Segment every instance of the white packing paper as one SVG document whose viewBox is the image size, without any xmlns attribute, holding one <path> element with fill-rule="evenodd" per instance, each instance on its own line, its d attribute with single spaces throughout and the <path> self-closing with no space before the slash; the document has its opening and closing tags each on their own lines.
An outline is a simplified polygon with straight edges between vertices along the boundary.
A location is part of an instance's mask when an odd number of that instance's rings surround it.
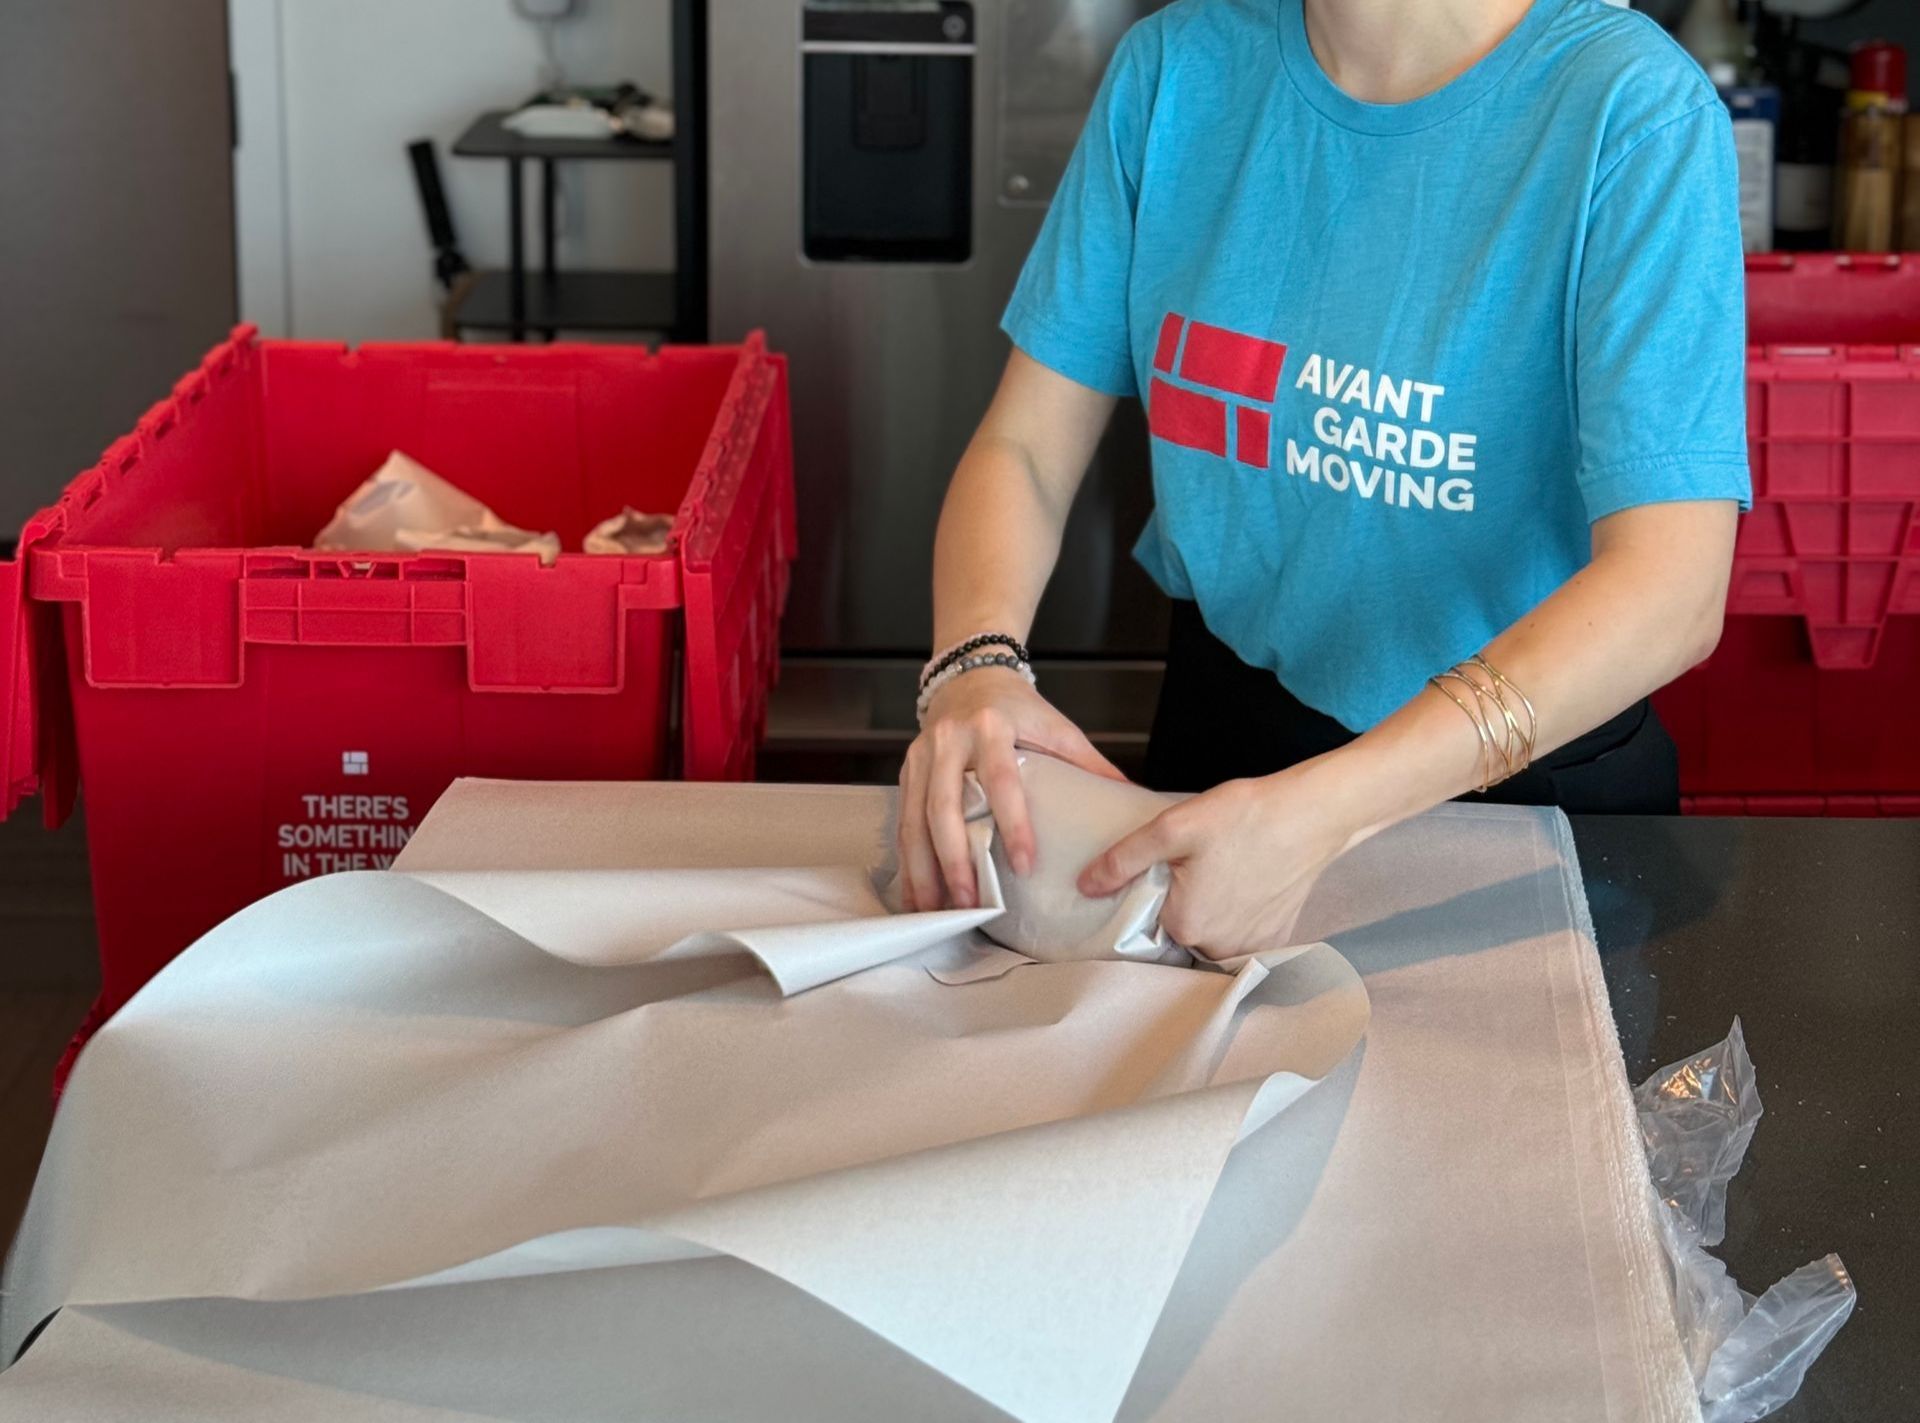
<svg viewBox="0 0 1920 1423">
<path fill-rule="evenodd" d="M 461 783 L 440 802 L 388 876 L 335 876 L 253 908 L 171 966 L 87 1050 L 69 1088 L 0 1313 L 8 1349 L 57 1301 L 69 1302 L 0 1383 L 0 1420 L 431 1419 L 1127 1420 L 1541 1419 L 1567 1423 L 1679 1423 L 1699 1417 L 1673 1321 L 1635 1122 L 1565 821 L 1554 812 L 1447 807 L 1381 835 L 1332 866 L 1308 904 L 1300 932 L 1333 944 L 1234 975 L 1135 962 L 1033 963 L 952 987 L 927 972 L 984 957 L 970 935 L 785 998 L 749 952 L 624 964 L 622 940 L 571 907 L 538 945 L 503 923 L 577 874 L 580 901 L 632 905 L 644 872 L 859 865 L 885 837 L 890 794 L 853 788 Z M 496 873 L 530 878 L 485 910 L 444 886 Z M 1345 974 L 1362 976 L 1373 1015 L 1359 1052 L 1342 1045 L 1364 1007 Z M 858 881 L 838 878 L 823 914 L 861 903 Z"/>
<path fill-rule="evenodd" d="M 1145 824 L 1178 800 L 1126 782 L 1103 778 L 1034 752 L 1019 760 L 1032 828 L 1045 852 L 1026 877 L 1013 874 L 1002 842 L 996 835 L 987 843 L 991 875 L 981 881 L 1004 911 L 982 927 L 995 942 L 1026 956 L 1051 962 L 1115 958 L 1188 965 L 1194 959 L 1160 929 L 1159 915 L 1172 879 L 1166 865 L 1155 865 L 1117 895 L 1093 900 L 1079 894 L 1076 880 L 1087 864 L 1125 835 Z M 969 775 L 963 811 L 970 826 L 991 826 L 991 811 L 980 784 Z"/>
<path fill-rule="evenodd" d="M 1119 961 L 1040 963 L 958 984 L 930 974 L 1005 956 L 970 933 L 998 909 L 888 914 L 867 865 L 791 866 L 775 846 L 766 863 L 645 869 L 436 869 L 423 851 L 394 873 L 334 875 L 292 888 L 235 916 L 158 977 L 93 1040 L 73 1075 L 10 1270 L 4 1348 L 57 1308 L 201 1299 L 311 1300 L 726 1255 L 797 1287 L 1011 1416 L 1035 1420 L 1109 1418 L 1120 1404 L 1229 1151 L 1348 1057 L 1366 1027 L 1366 995 L 1350 965 L 1323 944 L 1265 954 L 1226 973 Z M 723 862 L 742 845 L 728 816 L 701 852 L 689 827 L 676 825 L 679 854 Z M 996 890 L 986 821 L 970 826 L 984 885 Z M 734 815 L 760 816 L 770 798 L 748 795 Z"/>
</svg>

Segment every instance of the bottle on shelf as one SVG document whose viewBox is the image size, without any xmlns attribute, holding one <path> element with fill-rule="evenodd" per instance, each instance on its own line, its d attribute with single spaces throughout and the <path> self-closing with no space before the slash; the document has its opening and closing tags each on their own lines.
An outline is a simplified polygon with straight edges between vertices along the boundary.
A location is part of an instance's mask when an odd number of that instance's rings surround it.
<svg viewBox="0 0 1920 1423">
<path fill-rule="evenodd" d="M 1905 124 L 1907 104 L 1907 63 L 1903 47 L 1876 39 L 1856 45 L 1851 52 L 1851 75 L 1841 133 L 1839 184 L 1835 211 L 1834 242 L 1842 250 L 1856 252 L 1895 251 L 1902 238 L 1902 180 L 1905 163 Z"/>
<path fill-rule="evenodd" d="M 1748 29 L 1741 21 L 1731 0 L 1693 0 L 1674 33 L 1678 41 L 1702 67 L 1717 86 L 1729 86 L 1738 82 L 1741 68 L 1748 62 L 1752 46 Z"/>
<path fill-rule="evenodd" d="M 1758 42 L 1759 8 L 1756 0 L 1741 0 L 1731 9 L 1725 0 L 1697 0 L 1684 17 L 1678 37 L 1706 70 L 1730 114 L 1738 168 L 1739 210 L 1744 250 L 1750 253 L 1772 250 L 1776 217 L 1776 157 L 1782 98 L 1780 89 L 1771 82 L 1761 61 Z"/>
<path fill-rule="evenodd" d="M 1920 114 L 1908 113 L 1902 119 L 1902 148 L 1901 203 L 1897 248 L 1906 252 L 1920 251 Z"/>
<path fill-rule="evenodd" d="M 1797 19 L 1762 12 L 1758 35 L 1760 68 L 1780 89 L 1781 102 L 1775 170 L 1774 248 L 1789 251 L 1823 250 L 1831 246 L 1834 217 L 1835 166 L 1846 73 L 1845 57 L 1800 38 Z M 1837 80 L 1828 76 L 1837 69 Z"/>
</svg>

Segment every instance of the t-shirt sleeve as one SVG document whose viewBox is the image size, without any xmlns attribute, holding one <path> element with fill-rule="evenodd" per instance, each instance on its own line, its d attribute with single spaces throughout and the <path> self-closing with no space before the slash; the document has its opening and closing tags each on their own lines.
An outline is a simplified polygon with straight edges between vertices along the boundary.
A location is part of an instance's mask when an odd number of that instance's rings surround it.
<svg viewBox="0 0 1920 1423">
<path fill-rule="evenodd" d="M 1135 215 L 1147 134 L 1138 27 L 1124 38 L 1106 72 L 1080 136 L 1001 322 L 1004 331 L 1022 351 L 1046 366 L 1089 388 L 1120 397 L 1137 394 L 1128 319 L 1128 279 L 1132 261 Z"/>
<path fill-rule="evenodd" d="M 1729 117 L 1712 99 L 1641 138 L 1600 177 L 1592 199 L 1578 285 L 1575 338 L 1576 406 L 1580 455 L 1579 482 L 1592 521 L 1635 505 L 1681 500 L 1728 499 L 1750 506 L 1746 432 L 1744 270 L 1738 210 L 1738 179 Z"/>
</svg>

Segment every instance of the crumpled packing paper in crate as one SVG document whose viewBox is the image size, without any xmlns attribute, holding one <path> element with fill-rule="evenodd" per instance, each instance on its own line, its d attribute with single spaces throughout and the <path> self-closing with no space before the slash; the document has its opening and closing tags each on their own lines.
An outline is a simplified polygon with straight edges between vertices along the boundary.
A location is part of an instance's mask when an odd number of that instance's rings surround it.
<svg viewBox="0 0 1920 1423">
<path fill-rule="evenodd" d="M 331 522 L 315 537 L 314 548 L 325 551 L 532 553 L 550 565 L 562 550 L 556 533 L 527 531 L 505 522 L 491 508 L 397 449 L 339 506 Z M 662 554 L 670 544 L 674 516 L 644 513 L 629 505 L 587 531 L 581 549 L 588 554 L 642 556 Z"/>
<path fill-rule="evenodd" d="M 314 546 L 321 551 L 448 552 L 519 552 L 536 554 L 543 563 L 552 563 L 561 549 L 558 537 L 553 532 L 537 533 L 506 524 L 492 509 L 400 451 L 396 451 L 340 505 L 332 521 L 316 536 Z"/>
<path fill-rule="evenodd" d="M 868 788 L 459 783 L 388 873 L 317 879 L 245 910 L 173 963 L 93 1040 L 70 1081 L 0 1303 L 0 1343 L 9 1357 L 55 1307 L 61 1311 L 0 1382 L 0 1419 L 450 1418 L 1141 1419 L 1553 1418 L 1569 1423 L 1679 1423 L 1699 1417 L 1673 1320 L 1634 1119 L 1564 819 L 1551 812 L 1444 808 L 1374 839 L 1333 867 L 1306 908 L 1303 946 L 1214 972 L 1124 958 L 1035 962 L 981 938 L 989 909 L 891 916 L 871 871 L 892 796 Z M 1001 882 L 976 820 L 982 885 Z"/>
<path fill-rule="evenodd" d="M 671 538 L 674 522 L 673 515 L 647 514 L 627 505 L 619 513 L 599 523 L 585 535 L 582 546 L 585 553 L 612 555 L 655 555 L 665 551 Z"/>
</svg>

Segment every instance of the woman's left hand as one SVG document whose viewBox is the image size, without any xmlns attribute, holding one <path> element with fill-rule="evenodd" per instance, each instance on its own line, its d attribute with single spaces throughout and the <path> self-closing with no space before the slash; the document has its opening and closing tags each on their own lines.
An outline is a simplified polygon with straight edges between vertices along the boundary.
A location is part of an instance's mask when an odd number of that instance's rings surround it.
<svg viewBox="0 0 1920 1423">
<path fill-rule="evenodd" d="M 1232 781 L 1173 806 L 1107 850 L 1083 871 L 1078 886 L 1090 898 L 1112 895 L 1157 862 L 1171 866 L 1171 887 L 1161 913 L 1161 926 L 1181 945 L 1215 960 L 1289 945 L 1305 898 L 1326 866 L 1361 838 L 1333 807 L 1339 798 L 1326 792 L 1323 757 L 1263 779 Z"/>
</svg>

